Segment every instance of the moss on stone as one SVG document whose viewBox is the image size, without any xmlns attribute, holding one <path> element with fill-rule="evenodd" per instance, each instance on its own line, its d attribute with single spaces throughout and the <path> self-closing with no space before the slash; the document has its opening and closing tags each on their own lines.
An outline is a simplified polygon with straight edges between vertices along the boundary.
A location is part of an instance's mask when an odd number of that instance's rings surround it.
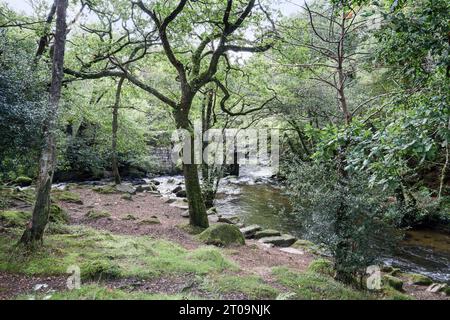
<svg viewBox="0 0 450 320">
<path fill-rule="evenodd" d="M 14 183 L 22 187 L 26 186 L 30 186 L 32 184 L 33 180 L 32 178 L 25 176 L 18 176 L 14 181 Z"/>
<path fill-rule="evenodd" d="M 103 194 L 109 194 L 120 193 L 118 192 L 114 185 L 108 185 L 104 186 L 98 186 L 93 188 L 92 190 L 98 193 Z"/>
<path fill-rule="evenodd" d="M 81 265 L 80 269 L 81 275 L 80 273 L 82 279 L 87 280 L 113 279 L 120 278 L 121 274 L 122 274 L 119 266 L 115 264 L 111 261 L 106 259 L 95 259 L 97 260 L 88 261 Z"/>
<path fill-rule="evenodd" d="M 102 218 L 107 218 L 111 216 L 110 212 L 104 211 L 89 210 L 85 215 L 85 217 L 89 219 L 94 220 Z"/>
<path fill-rule="evenodd" d="M 313 261 L 312 261 L 308 267 L 308 271 L 315 273 L 329 276 L 333 276 L 334 274 L 333 264 L 330 260 L 326 259 L 318 259 Z"/>
<path fill-rule="evenodd" d="M 137 218 L 132 214 L 127 214 L 126 216 L 122 218 L 122 220 L 129 221 L 137 220 Z"/>
<path fill-rule="evenodd" d="M 64 224 L 69 222 L 69 216 L 66 211 L 56 204 L 51 204 L 50 210 L 49 221 L 52 222 L 57 223 Z"/>
<path fill-rule="evenodd" d="M 396 290 L 401 291 L 403 290 L 403 282 L 401 279 L 391 275 L 385 274 L 387 275 L 383 275 L 382 280 L 384 285 L 389 286 Z"/>
<path fill-rule="evenodd" d="M 241 245 L 245 245 L 245 238 L 237 227 L 233 225 L 223 223 L 219 223 L 211 226 L 198 235 L 198 239 L 207 244 L 219 246 L 227 246 L 232 244 Z"/>
<path fill-rule="evenodd" d="M 79 204 L 83 204 L 83 202 L 81 199 L 79 194 L 73 192 L 67 191 L 61 191 L 57 190 L 57 191 L 52 192 L 52 195 L 55 200 L 60 201 L 71 203 Z"/>
<path fill-rule="evenodd" d="M 139 222 L 140 225 L 150 225 L 161 224 L 160 220 L 155 216 L 151 217 L 147 219 L 145 219 Z"/>
</svg>

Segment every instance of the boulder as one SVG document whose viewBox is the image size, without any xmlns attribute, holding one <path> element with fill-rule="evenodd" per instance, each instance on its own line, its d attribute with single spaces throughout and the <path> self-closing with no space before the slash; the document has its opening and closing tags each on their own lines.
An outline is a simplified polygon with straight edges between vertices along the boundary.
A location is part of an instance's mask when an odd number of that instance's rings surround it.
<svg viewBox="0 0 450 320">
<path fill-rule="evenodd" d="M 216 207 L 212 207 L 208 209 L 207 212 L 208 215 L 212 215 L 217 214 L 217 209 Z"/>
<path fill-rule="evenodd" d="M 279 249 L 280 251 L 285 252 L 291 254 L 304 255 L 304 251 L 290 247 L 284 247 Z"/>
<path fill-rule="evenodd" d="M 230 224 L 235 224 L 239 222 L 239 217 L 235 216 L 226 216 L 228 217 L 219 216 L 218 218 L 218 222 Z"/>
<path fill-rule="evenodd" d="M 124 184 L 119 184 L 115 186 L 115 187 L 117 191 L 125 193 L 134 194 L 136 193 L 136 188 L 129 184 L 126 184 L 122 183 Z"/>
<path fill-rule="evenodd" d="M 182 187 L 180 186 L 175 187 L 172 191 L 172 193 L 176 194 L 177 192 L 182 191 Z"/>
<path fill-rule="evenodd" d="M 186 190 L 181 190 L 177 192 L 176 191 L 176 196 L 180 198 L 184 198 L 187 197 L 187 193 Z"/>
<path fill-rule="evenodd" d="M 153 180 L 155 179 L 152 180 L 149 182 L 156 186 L 160 185 L 160 182 L 157 180 Z"/>
<path fill-rule="evenodd" d="M 383 275 L 382 280 L 384 284 L 389 286 L 399 291 L 402 291 L 403 289 L 403 282 L 401 279 L 391 275 L 386 275 Z"/>
<path fill-rule="evenodd" d="M 21 187 L 31 186 L 30 185 L 32 184 L 33 180 L 30 178 L 26 176 L 18 176 L 14 181 L 15 184 Z"/>
<path fill-rule="evenodd" d="M 136 192 L 145 192 L 156 191 L 156 187 L 153 185 L 147 184 L 143 184 L 145 185 L 140 185 L 136 186 Z"/>
<path fill-rule="evenodd" d="M 297 239 L 294 237 L 290 235 L 283 235 L 279 236 L 267 237 L 259 239 L 260 243 L 273 244 L 274 246 L 283 247 L 288 247 L 295 243 Z"/>
<path fill-rule="evenodd" d="M 280 236 L 281 234 L 279 231 L 271 229 L 264 229 L 266 230 L 258 231 L 254 234 L 255 239 L 258 239 L 266 237 Z"/>
<path fill-rule="evenodd" d="M 237 245 L 244 245 L 245 241 L 244 237 L 240 231 L 236 226 L 229 224 L 223 223 L 219 223 L 211 226 L 199 234 L 198 238 L 206 244 L 214 245 L 219 246 L 226 246 L 234 244 Z"/>
<path fill-rule="evenodd" d="M 255 232 L 259 231 L 263 229 L 258 225 L 251 225 L 240 229 L 245 238 L 251 238 L 257 233 Z"/>
</svg>

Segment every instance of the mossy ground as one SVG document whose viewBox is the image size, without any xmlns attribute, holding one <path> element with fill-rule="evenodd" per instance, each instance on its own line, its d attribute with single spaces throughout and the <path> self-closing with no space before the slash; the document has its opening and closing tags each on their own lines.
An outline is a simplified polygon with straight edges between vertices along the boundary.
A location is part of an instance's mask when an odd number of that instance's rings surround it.
<svg viewBox="0 0 450 320">
<path fill-rule="evenodd" d="M 113 271 L 115 277 L 133 277 L 148 278 L 171 274 L 181 274 L 185 273 L 204 274 L 236 269 L 235 265 L 227 259 L 215 248 L 205 247 L 189 251 L 176 244 L 163 240 L 157 240 L 142 236 L 128 236 L 116 235 L 83 227 L 72 227 L 70 234 L 50 234 L 46 237 L 44 246 L 39 251 L 29 254 L 24 254 L 21 248 L 12 246 L 17 240 L 20 233 L 11 234 L 7 237 L 0 237 L 0 271 L 6 271 L 34 275 L 56 275 L 65 274 L 68 267 L 74 265 L 80 266 L 82 276 L 88 277 L 95 276 L 102 272 L 108 273 Z"/>
<path fill-rule="evenodd" d="M 55 300 L 195 300 L 200 298 L 186 294 L 177 294 L 171 295 L 157 294 L 142 292 L 130 292 L 118 289 L 113 289 L 97 284 L 89 284 L 81 287 L 80 289 L 63 291 L 52 294 L 37 294 L 21 295 L 16 298 L 19 300 L 40 300 L 44 299 Z"/>
</svg>

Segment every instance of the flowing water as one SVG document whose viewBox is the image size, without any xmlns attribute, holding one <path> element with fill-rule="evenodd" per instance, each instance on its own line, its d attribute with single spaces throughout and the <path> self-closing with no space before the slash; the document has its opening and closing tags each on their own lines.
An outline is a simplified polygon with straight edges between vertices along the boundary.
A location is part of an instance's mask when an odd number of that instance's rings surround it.
<svg viewBox="0 0 450 320">
<path fill-rule="evenodd" d="M 283 192 L 282 187 L 270 179 L 271 172 L 263 168 L 241 168 L 241 177 L 225 177 L 220 184 L 215 205 L 219 213 L 223 215 L 238 215 L 245 224 L 258 224 L 265 228 L 271 228 L 303 238 L 305 234 L 298 222 L 288 214 L 292 210 L 287 196 Z M 395 252 L 381 253 L 381 259 L 384 264 L 399 268 L 405 271 L 423 274 L 428 276 L 436 281 L 450 283 L 450 235 L 433 230 L 418 230 L 414 231 L 407 231 L 404 238 L 396 247 Z M 160 177 L 156 179 L 161 182 L 159 189 L 163 195 L 170 196 L 173 189 L 178 185 L 183 184 L 183 179 L 180 175 L 173 177 Z"/>
</svg>

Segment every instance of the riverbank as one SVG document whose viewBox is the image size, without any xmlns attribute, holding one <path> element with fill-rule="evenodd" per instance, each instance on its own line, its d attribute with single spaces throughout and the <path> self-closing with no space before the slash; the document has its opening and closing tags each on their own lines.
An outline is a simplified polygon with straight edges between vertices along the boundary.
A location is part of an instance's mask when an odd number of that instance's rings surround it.
<svg viewBox="0 0 450 320">
<path fill-rule="evenodd" d="M 222 248 L 207 246 L 199 240 L 197 236 L 188 232 L 182 199 L 176 202 L 169 201 L 154 190 L 144 190 L 133 195 L 107 187 L 67 185 L 68 190 L 54 190 L 53 198 L 66 214 L 65 222 L 51 223 L 48 229 L 42 251 L 32 254 L 23 253 L 23 248 L 15 246 L 26 221 L 26 213 L 31 211 L 32 191 L 14 192 L 10 198 L 9 207 L 2 213 L 24 212 L 24 215 L 2 215 L 0 234 L 0 299 L 7 299 L 223 299 L 406 299 L 410 298 L 427 299 L 448 299 L 443 294 L 428 292 L 425 285 L 413 285 L 407 276 L 396 270 L 385 270 L 393 277 L 401 278 L 404 283 L 400 292 L 392 288 L 395 284 L 388 285 L 380 292 L 363 291 L 337 283 L 330 276 L 326 261 L 305 249 L 294 253 L 268 246 L 254 239 L 247 239 L 245 245 Z M 80 266 L 82 281 L 81 290 L 68 290 L 66 286 L 68 266 Z"/>
</svg>

